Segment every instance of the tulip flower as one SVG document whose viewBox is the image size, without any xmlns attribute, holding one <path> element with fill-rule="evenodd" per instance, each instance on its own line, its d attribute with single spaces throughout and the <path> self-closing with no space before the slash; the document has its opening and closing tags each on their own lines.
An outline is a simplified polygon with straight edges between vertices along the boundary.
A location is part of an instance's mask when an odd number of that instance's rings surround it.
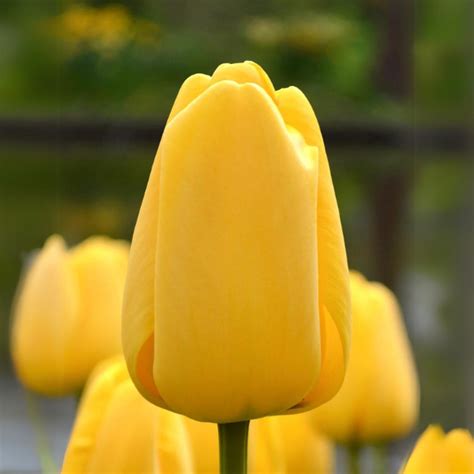
<svg viewBox="0 0 474 474">
<path fill-rule="evenodd" d="M 276 91 L 266 73 L 253 62 L 220 65 L 212 76 L 197 74 L 185 80 L 175 100 L 153 165 L 134 232 L 124 298 L 123 325 L 123 347 L 131 376 L 140 392 L 154 404 L 200 421 L 215 422 L 236 430 L 236 423 L 265 416 L 309 410 L 335 396 L 344 378 L 350 337 L 350 313 L 348 270 L 339 214 L 321 133 L 314 112 L 302 92 L 294 87 Z M 245 428 L 228 436 L 239 438 L 245 436 Z"/>
<path fill-rule="evenodd" d="M 340 391 L 330 402 L 312 412 L 316 425 L 333 439 L 342 443 L 353 444 L 384 441 L 406 435 L 413 427 L 417 420 L 419 401 L 419 391 L 415 366 L 398 304 L 392 292 L 379 283 L 368 282 L 363 276 L 355 272 L 351 272 L 352 317 L 353 325 L 352 347 L 346 378 Z"/>
<path fill-rule="evenodd" d="M 98 362 L 121 351 L 120 318 L 122 298 L 128 255 L 128 244 L 103 237 L 91 237 L 75 247 L 67 249 L 62 238 L 56 235 L 49 238 L 32 262 L 19 287 L 14 311 L 11 344 L 13 361 L 19 378 L 28 389 L 47 395 L 63 395 L 73 393 L 82 388 L 90 372 Z"/>
<path fill-rule="evenodd" d="M 313 411 L 311 415 L 317 427 L 332 439 L 347 445 L 352 472 L 359 472 L 359 453 L 361 445 L 368 443 L 382 445 L 389 440 L 406 435 L 416 423 L 419 407 L 419 389 L 416 371 L 401 313 L 395 297 L 392 292 L 379 283 L 369 282 L 359 273 L 351 272 L 350 278 L 351 284 L 352 318 L 353 327 L 351 352 L 346 377 L 340 390 L 331 401 Z"/>
<path fill-rule="evenodd" d="M 123 360 L 120 356 L 101 363 L 92 374 L 81 403 L 65 456 L 62 470 L 62 474 L 92 474 L 110 472 L 115 474 L 142 473 L 177 473 L 196 472 L 192 468 L 189 444 L 182 417 L 162 409 L 158 409 L 139 394 L 129 377 Z"/>
<path fill-rule="evenodd" d="M 461 429 L 455 429 L 446 434 L 443 431 L 439 426 L 431 425 L 426 430 L 419 439 L 405 466 L 402 470 L 402 474 L 441 473 L 474 473 L 474 441 L 469 431 Z"/>
</svg>

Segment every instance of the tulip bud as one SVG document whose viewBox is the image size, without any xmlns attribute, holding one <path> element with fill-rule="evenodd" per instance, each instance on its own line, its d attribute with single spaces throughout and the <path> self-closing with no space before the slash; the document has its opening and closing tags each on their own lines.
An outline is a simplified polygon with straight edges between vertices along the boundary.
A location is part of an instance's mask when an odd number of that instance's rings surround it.
<svg viewBox="0 0 474 474">
<path fill-rule="evenodd" d="M 120 317 L 122 298 L 128 255 L 128 244 L 102 237 L 92 237 L 70 250 L 66 248 L 62 237 L 52 236 L 46 242 L 43 248 L 34 259 L 18 290 L 13 318 L 12 337 L 12 357 L 19 378 L 28 389 L 47 395 L 64 395 L 79 390 L 84 384 L 90 372 L 99 361 L 121 351 L 120 328 Z"/>
<path fill-rule="evenodd" d="M 430 425 L 418 440 L 402 472 L 404 474 L 435 473 L 474 473 L 474 441 L 469 431 L 461 429 L 455 429 L 446 434 L 443 431 L 439 426 Z"/>
<path fill-rule="evenodd" d="M 340 220 L 324 146 L 316 117 L 304 94 L 294 87 L 276 91 L 264 71 L 255 63 L 221 64 L 211 77 L 197 73 L 185 81 L 175 101 L 154 162 L 134 232 L 124 298 L 123 333 L 124 352 L 132 379 L 142 394 L 157 405 L 201 421 L 228 423 L 275 414 L 308 410 L 332 398 L 344 379 L 350 333 L 348 269 Z"/>
<path fill-rule="evenodd" d="M 346 377 L 341 389 L 331 401 L 312 412 L 313 419 L 318 427 L 333 439 L 345 443 L 359 443 L 381 441 L 406 435 L 417 421 L 419 402 L 419 392 L 416 371 L 399 307 L 394 294 L 381 284 L 369 282 L 361 275 L 351 271 L 352 318 L 353 327 L 351 352 Z"/>
<path fill-rule="evenodd" d="M 83 397 L 64 459 L 62 474 L 92 474 L 110 472 L 115 474 L 138 473 L 187 473 L 196 472 L 192 468 L 188 441 L 182 417 L 164 410 L 158 409 L 143 398 L 138 392 L 129 378 L 125 364 L 120 356 L 102 363 L 94 370 Z"/>
</svg>

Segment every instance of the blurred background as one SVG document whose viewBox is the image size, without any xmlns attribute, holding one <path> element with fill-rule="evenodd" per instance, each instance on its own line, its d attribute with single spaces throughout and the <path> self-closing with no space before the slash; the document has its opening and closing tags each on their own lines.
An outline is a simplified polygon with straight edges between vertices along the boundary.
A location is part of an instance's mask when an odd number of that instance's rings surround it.
<svg viewBox="0 0 474 474">
<path fill-rule="evenodd" d="M 34 471 L 37 464 L 22 395 L 12 373 L 8 349 L 10 309 L 25 256 L 53 233 L 61 233 L 71 245 L 92 234 L 106 234 L 116 238 L 130 239 L 145 185 L 167 115 L 182 81 L 195 71 L 210 74 L 219 63 L 251 59 L 263 65 L 277 88 L 295 84 L 305 92 L 317 112 L 326 142 L 345 232 L 350 266 L 391 286 L 400 299 L 416 358 L 421 384 L 421 414 L 417 434 L 433 420 L 448 428 L 474 425 L 473 280 L 473 172 L 469 128 L 473 113 L 472 0 L 201 0 L 88 0 L 2 0 L 0 8 L 0 269 L 0 404 L 0 472 Z M 43 401 L 57 458 L 61 459 L 73 417 L 74 403 Z M 392 451 L 405 453 L 407 444 L 400 443 Z"/>
</svg>

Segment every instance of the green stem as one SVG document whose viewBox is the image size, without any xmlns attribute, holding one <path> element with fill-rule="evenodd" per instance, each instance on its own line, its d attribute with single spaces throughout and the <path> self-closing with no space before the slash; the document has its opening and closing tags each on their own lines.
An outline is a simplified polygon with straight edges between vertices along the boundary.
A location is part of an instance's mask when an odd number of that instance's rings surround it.
<svg viewBox="0 0 474 474">
<path fill-rule="evenodd" d="M 348 457 L 349 471 L 352 474 L 361 474 L 360 459 L 360 446 L 355 444 L 347 446 Z"/>
<path fill-rule="evenodd" d="M 83 390 L 81 389 L 74 393 L 74 398 L 76 406 L 76 412 L 79 407 L 83 392 Z"/>
<path fill-rule="evenodd" d="M 240 422 L 220 424 L 218 426 L 219 437 L 220 471 L 221 474 L 247 474 L 247 445 L 249 425 L 249 420 Z"/>
<path fill-rule="evenodd" d="M 374 453 L 374 458 L 375 472 L 378 474 L 384 474 L 387 470 L 387 446 L 385 443 L 381 443 L 373 446 Z"/>
<path fill-rule="evenodd" d="M 49 445 L 46 432 L 43 425 L 38 405 L 34 395 L 30 392 L 26 390 L 26 395 L 27 407 L 31 423 L 32 423 L 35 435 L 37 450 L 41 467 L 42 474 L 56 474 L 58 471 L 57 467 L 54 462 Z"/>
</svg>

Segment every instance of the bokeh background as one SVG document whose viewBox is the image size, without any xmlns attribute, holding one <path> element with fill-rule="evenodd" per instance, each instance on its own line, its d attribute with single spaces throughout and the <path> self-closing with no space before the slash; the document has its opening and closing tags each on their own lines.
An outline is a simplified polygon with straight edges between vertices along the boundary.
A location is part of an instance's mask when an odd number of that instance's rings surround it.
<svg viewBox="0 0 474 474">
<path fill-rule="evenodd" d="M 211 73 L 219 63 L 251 59 L 263 65 L 277 88 L 295 84 L 307 94 L 319 117 L 326 140 L 346 238 L 350 266 L 391 286 L 399 296 L 415 354 L 421 383 L 421 413 L 417 434 L 430 422 L 439 422 L 446 428 L 474 425 L 473 282 L 473 172 L 469 128 L 473 115 L 472 0 L 203 0 L 198 2 L 191 0 L 0 0 L 0 369 L 0 472 L 35 470 L 34 443 L 30 436 L 26 404 L 11 369 L 8 347 L 10 310 L 21 269 L 28 252 L 41 246 L 48 235 L 60 232 L 71 245 L 94 233 L 129 240 L 162 128 L 181 82 L 194 72 Z M 64 401 L 60 405 L 42 401 L 58 459 L 65 447 L 75 404 Z M 403 444 L 392 450 L 403 453 Z"/>
</svg>

